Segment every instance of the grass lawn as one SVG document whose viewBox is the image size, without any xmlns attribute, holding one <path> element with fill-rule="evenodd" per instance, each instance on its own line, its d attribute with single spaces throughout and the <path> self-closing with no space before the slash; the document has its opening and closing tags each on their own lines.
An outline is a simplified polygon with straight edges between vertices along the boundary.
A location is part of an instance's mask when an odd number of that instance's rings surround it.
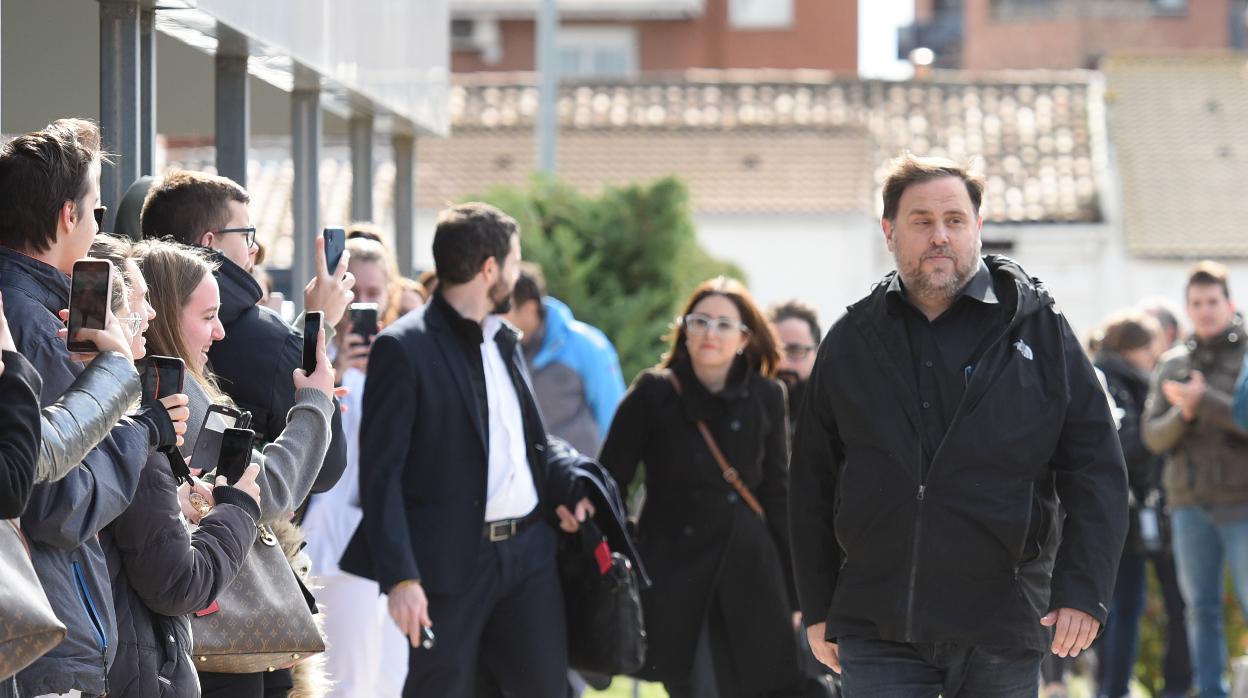
<svg viewBox="0 0 1248 698">
<path fill-rule="evenodd" d="M 607 691 L 595 691 L 589 688 L 584 694 L 585 698 L 634 698 L 634 679 L 626 677 L 616 677 Z M 642 698 L 667 698 L 668 695 L 660 684 L 641 682 L 638 695 Z"/>
</svg>

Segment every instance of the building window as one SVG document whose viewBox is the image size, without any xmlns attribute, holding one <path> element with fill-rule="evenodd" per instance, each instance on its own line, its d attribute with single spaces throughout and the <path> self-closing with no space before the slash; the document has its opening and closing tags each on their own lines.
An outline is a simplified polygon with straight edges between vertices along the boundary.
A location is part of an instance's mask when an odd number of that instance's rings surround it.
<svg viewBox="0 0 1248 698">
<path fill-rule="evenodd" d="M 729 0 L 729 24 L 732 29 L 788 29 L 792 27 L 794 18 L 794 0 Z"/>
<path fill-rule="evenodd" d="M 635 30 L 630 27 L 574 27 L 560 27 L 557 41 L 561 75 L 571 77 L 627 77 L 637 72 L 637 38 Z"/>
</svg>

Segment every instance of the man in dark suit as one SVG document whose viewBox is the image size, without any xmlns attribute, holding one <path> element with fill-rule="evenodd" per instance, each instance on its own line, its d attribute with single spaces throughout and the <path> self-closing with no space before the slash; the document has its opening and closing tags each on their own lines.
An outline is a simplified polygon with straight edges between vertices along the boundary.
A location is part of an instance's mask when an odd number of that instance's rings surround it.
<svg viewBox="0 0 1248 698">
<path fill-rule="evenodd" d="M 516 331 L 497 317 L 507 310 L 519 270 L 520 244 L 517 222 L 487 204 L 462 204 L 441 213 L 432 246 L 439 275 L 439 289 L 428 306 L 401 319 L 375 338 L 370 354 L 360 440 L 360 484 L 363 519 L 341 563 L 344 570 L 377 580 L 388 595 L 389 614 L 412 643 L 404 697 L 473 697 L 478 658 L 507 695 L 549 698 L 566 692 L 567 654 L 563 603 L 555 564 L 556 524 L 572 533 L 592 510 L 571 473 L 547 462 L 547 438 L 533 394 Z M 422 647 L 422 629 L 436 627 L 436 644 Z"/>
</svg>

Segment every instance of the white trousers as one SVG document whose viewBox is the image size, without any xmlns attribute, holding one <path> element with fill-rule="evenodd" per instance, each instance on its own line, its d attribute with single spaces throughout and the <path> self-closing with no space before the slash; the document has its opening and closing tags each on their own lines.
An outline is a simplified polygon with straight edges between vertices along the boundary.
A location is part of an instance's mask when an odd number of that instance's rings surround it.
<svg viewBox="0 0 1248 698">
<path fill-rule="evenodd" d="M 329 695 L 335 698 L 400 698 L 407 671 L 409 644 L 389 616 L 385 597 L 380 595 L 378 585 L 373 581 L 345 573 L 339 573 L 317 578 L 316 582 L 323 587 L 315 592 L 318 602 L 323 608 L 327 638 L 326 669 L 334 686 Z"/>
</svg>

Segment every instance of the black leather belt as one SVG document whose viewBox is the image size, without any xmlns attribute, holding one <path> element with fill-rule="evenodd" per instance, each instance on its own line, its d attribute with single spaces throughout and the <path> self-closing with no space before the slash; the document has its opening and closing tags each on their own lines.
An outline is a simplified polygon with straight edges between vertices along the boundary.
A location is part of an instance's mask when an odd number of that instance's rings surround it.
<svg viewBox="0 0 1248 698">
<path fill-rule="evenodd" d="M 539 517 L 536 509 L 525 517 L 486 522 L 483 527 L 483 534 L 485 539 L 490 542 L 501 542 L 514 537 L 533 522 L 537 521 Z"/>
</svg>

